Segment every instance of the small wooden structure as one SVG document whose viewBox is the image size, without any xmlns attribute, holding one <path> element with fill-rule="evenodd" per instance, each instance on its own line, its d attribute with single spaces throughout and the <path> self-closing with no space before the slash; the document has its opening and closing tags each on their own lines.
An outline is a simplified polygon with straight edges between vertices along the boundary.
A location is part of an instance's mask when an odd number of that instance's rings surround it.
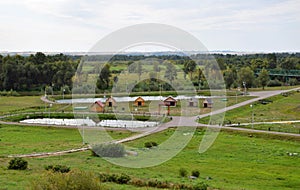
<svg viewBox="0 0 300 190">
<path fill-rule="evenodd" d="M 213 100 L 210 98 L 206 98 L 203 102 L 203 108 L 212 108 L 213 106 Z"/>
<path fill-rule="evenodd" d="M 104 112 L 105 110 L 104 111 L 105 106 L 101 101 L 97 101 L 95 102 L 91 105 L 90 110 L 94 112 Z"/>
<path fill-rule="evenodd" d="M 115 100 L 111 95 L 110 97 L 106 99 L 105 104 L 105 106 L 110 107 L 116 107 L 117 106 L 117 102 Z"/>
<path fill-rule="evenodd" d="M 134 105 L 137 106 L 144 106 L 145 105 L 145 101 L 142 97 L 138 97 L 134 102 Z"/>
<path fill-rule="evenodd" d="M 172 96 L 170 96 L 163 101 L 166 106 L 168 106 L 175 107 L 177 102 Z"/>
<path fill-rule="evenodd" d="M 189 105 L 188 103 L 189 107 L 198 107 L 198 99 L 194 98 L 191 98 L 189 101 Z"/>
</svg>

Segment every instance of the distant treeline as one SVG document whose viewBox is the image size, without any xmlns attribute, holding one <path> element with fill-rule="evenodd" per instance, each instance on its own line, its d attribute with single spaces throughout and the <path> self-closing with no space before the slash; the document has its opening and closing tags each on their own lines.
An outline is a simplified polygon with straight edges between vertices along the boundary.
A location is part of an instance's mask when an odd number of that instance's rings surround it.
<svg viewBox="0 0 300 190">
<path fill-rule="evenodd" d="M 108 69 L 112 71 L 112 66 L 119 62 L 128 65 L 133 62 L 149 58 L 154 58 L 162 60 L 170 60 L 176 65 L 183 65 L 183 69 L 186 74 L 190 74 L 191 78 L 195 85 L 203 84 L 205 80 L 195 64 L 203 66 L 204 70 L 209 66 L 212 56 L 216 59 L 223 74 L 227 88 L 242 86 L 242 82 L 247 82 L 247 87 L 268 86 L 273 86 L 287 84 L 293 85 L 299 83 L 299 77 L 288 77 L 281 76 L 269 77 L 268 69 L 279 70 L 300 70 L 300 53 L 270 53 L 268 54 L 227 55 L 217 54 L 213 54 L 209 56 L 200 54 L 190 56 L 172 55 L 154 55 L 150 56 L 140 55 L 115 55 L 110 60 Z M 52 91 L 58 91 L 64 89 L 68 92 L 71 88 L 74 75 L 80 62 L 81 56 L 74 56 L 61 54 L 53 55 L 46 55 L 43 53 L 39 52 L 29 56 L 12 55 L 0 56 L 0 91 L 41 91 L 45 90 Z M 104 88 L 109 89 L 110 81 L 116 81 L 116 77 L 118 73 L 112 73 L 109 70 L 106 79 L 101 78 L 97 81 L 106 81 Z M 105 90 L 102 85 L 98 85 L 100 90 Z M 166 76 L 167 79 L 172 80 L 173 76 Z M 260 75 L 256 72 L 259 68 L 262 74 Z M 172 71 L 175 76 L 177 71 Z M 142 70 L 137 71 L 142 73 Z"/>
<path fill-rule="evenodd" d="M 28 56 L 22 56 L 18 55 L 10 56 L 11 55 L 3 56 L 0 55 L 0 90 L 31 91 L 41 91 L 47 87 L 51 89 L 48 90 L 60 90 L 63 86 L 70 87 L 72 84 L 72 78 L 75 72 L 78 65 L 78 58 L 74 60 L 72 57 L 61 54 L 53 55 L 46 55 L 43 53 L 39 52 L 35 54 Z"/>
</svg>

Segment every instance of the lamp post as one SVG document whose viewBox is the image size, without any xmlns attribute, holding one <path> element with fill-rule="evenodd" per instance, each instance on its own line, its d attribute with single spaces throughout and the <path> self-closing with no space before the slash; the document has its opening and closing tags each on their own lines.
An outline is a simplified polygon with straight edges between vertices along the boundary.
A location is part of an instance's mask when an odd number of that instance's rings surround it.
<svg viewBox="0 0 300 190">
<path fill-rule="evenodd" d="M 253 109 L 253 105 L 251 104 L 250 106 L 252 114 L 252 118 L 251 121 L 252 125 L 252 129 L 253 129 L 254 115 Z"/>
<path fill-rule="evenodd" d="M 65 88 L 64 90 L 64 87 L 62 91 L 63 95 L 63 100 L 64 98 Z"/>
<path fill-rule="evenodd" d="M 162 84 L 160 84 L 160 97 L 162 101 Z"/>
<path fill-rule="evenodd" d="M 245 81 L 241 82 L 243 83 L 244 89 L 244 97 L 246 94 L 246 82 Z"/>
<path fill-rule="evenodd" d="M 236 101 L 236 105 L 237 103 L 237 89 L 236 92 L 236 99 L 235 97 Z"/>
<path fill-rule="evenodd" d="M 49 116 L 49 120 L 50 118 L 50 108 L 52 107 L 52 103 L 50 103 L 49 106 L 49 111 L 48 109 Z"/>
</svg>

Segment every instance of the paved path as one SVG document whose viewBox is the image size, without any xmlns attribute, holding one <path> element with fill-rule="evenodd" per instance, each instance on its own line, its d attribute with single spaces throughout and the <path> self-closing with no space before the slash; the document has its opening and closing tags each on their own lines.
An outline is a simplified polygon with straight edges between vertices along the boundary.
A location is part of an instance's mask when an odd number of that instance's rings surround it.
<svg viewBox="0 0 300 190">
<path fill-rule="evenodd" d="M 47 96 L 42 96 L 40 99 L 44 102 L 50 104 L 60 104 L 58 102 L 52 101 L 48 99 L 47 100 Z"/>
</svg>

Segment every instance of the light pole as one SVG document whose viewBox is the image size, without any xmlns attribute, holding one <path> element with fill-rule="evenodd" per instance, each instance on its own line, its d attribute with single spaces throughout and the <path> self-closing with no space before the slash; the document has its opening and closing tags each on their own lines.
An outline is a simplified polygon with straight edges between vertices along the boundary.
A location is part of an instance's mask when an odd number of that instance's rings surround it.
<svg viewBox="0 0 300 190">
<path fill-rule="evenodd" d="M 64 98 L 65 88 L 64 90 L 64 87 L 62 91 L 63 95 L 63 100 Z"/>
<path fill-rule="evenodd" d="M 159 84 L 160 96 L 161 101 L 162 99 L 161 95 L 162 96 L 161 94 L 162 92 L 161 93 L 162 89 L 162 84 Z"/>
<path fill-rule="evenodd" d="M 236 105 L 237 103 L 237 89 L 236 92 L 236 99 L 235 97 L 236 101 Z"/>
<path fill-rule="evenodd" d="M 253 109 L 253 105 L 251 103 L 250 107 L 252 112 L 252 117 L 251 121 L 252 125 L 252 129 L 253 129 L 254 115 Z"/>
<path fill-rule="evenodd" d="M 241 82 L 243 83 L 244 89 L 244 97 L 246 94 L 246 82 L 245 81 Z"/>
<path fill-rule="evenodd" d="M 48 111 L 49 115 L 49 120 L 50 118 L 50 108 L 52 107 L 52 103 L 50 103 L 49 106 L 49 111 L 48 109 L 49 113 Z"/>
</svg>

